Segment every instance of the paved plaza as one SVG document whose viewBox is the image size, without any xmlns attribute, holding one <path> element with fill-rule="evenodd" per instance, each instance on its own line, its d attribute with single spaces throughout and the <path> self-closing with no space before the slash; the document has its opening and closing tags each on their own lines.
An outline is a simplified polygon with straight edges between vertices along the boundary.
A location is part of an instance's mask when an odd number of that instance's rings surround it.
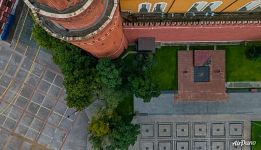
<svg viewBox="0 0 261 150">
<path fill-rule="evenodd" d="M 87 145 L 87 132 L 86 130 L 88 119 L 85 113 L 81 112 L 78 113 L 73 109 L 68 108 L 64 99 L 66 95 L 63 85 L 63 77 L 57 65 L 54 64 L 50 55 L 45 50 L 38 46 L 32 38 L 32 32 L 33 22 L 28 9 L 24 7 L 14 35 L 14 39 L 10 45 L 4 42 L 0 42 L 0 149 L 12 149 L 16 150 L 37 149 L 49 149 L 80 150 L 86 149 Z"/>
<path fill-rule="evenodd" d="M 141 99 L 137 98 L 134 99 L 134 108 L 137 115 L 134 121 L 135 122 L 141 125 L 141 133 L 136 144 L 134 145 L 133 149 L 148 150 L 224 150 L 250 150 L 249 146 L 242 147 L 231 145 L 235 141 L 239 141 L 242 139 L 247 140 L 251 140 L 251 121 L 256 120 L 261 120 L 261 112 L 260 105 L 261 93 L 228 93 L 228 102 L 179 102 L 175 101 L 173 92 L 166 92 L 168 93 L 163 93 L 157 98 L 153 98 L 150 103 L 144 103 Z"/>
<path fill-rule="evenodd" d="M 248 116 L 232 115 L 169 115 L 137 115 L 134 121 L 141 125 L 141 133 L 139 136 L 138 140 L 132 149 L 147 150 L 250 150 L 250 146 L 239 146 L 233 145 L 233 142 L 243 140 L 250 140 L 251 126 L 250 120 L 255 118 L 261 119 L 261 116 L 250 117 Z"/>
</svg>

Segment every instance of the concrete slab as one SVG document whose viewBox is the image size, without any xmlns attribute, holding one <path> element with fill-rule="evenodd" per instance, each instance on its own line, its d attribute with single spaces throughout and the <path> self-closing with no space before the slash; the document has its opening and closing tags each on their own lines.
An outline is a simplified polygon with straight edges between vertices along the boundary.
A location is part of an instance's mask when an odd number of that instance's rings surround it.
<svg viewBox="0 0 261 150">
<path fill-rule="evenodd" d="M 151 142 L 149 142 L 143 141 L 145 142 L 141 142 L 140 147 L 141 150 L 155 150 L 154 147 L 154 143 L 150 141 Z"/>
<path fill-rule="evenodd" d="M 224 141 L 212 141 L 211 144 L 211 150 L 226 150 L 226 142 Z"/>
<path fill-rule="evenodd" d="M 141 124 L 141 134 L 142 138 L 144 138 L 153 137 L 154 135 L 154 124 Z"/>
<path fill-rule="evenodd" d="M 242 136 L 243 132 L 243 123 L 229 123 L 229 135 L 232 136 Z"/>
<path fill-rule="evenodd" d="M 158 137 L 171 137 L 172 135 L 172 124 L 170 123 L 161 123 L 159 124 L 158 125 Z"/>
<path fill-rule="evenodd" d="M 177 123 L 176 126 L 176 136 L 179 137 L 189 137 L 190 135 L 190 128 L 189 123 Z"/>
<path fill-rule="evenodd" d="M 207 123 L 195 123 L 194 126 L 194 136 L 197 137 L 206 137 L 207 135 Z"/>
<path fill-rule="evenodd" d="M 176 150 L 190 150 L 190 145 L 189 141 L 177 141 L 176 144 Z"/>
<path fill-rule="evenodd" d="M 193 144 L 193 149 L 196 150 L 208 150 L 208 146 L 206 141 L 194 141 Z"/>
<path fill-rule="evenodd" d="M 211 136 L 216 137 L 222 137 L 223 135 L 223 138 L 226 134 L 225 125 L 224 123 L 212 123 L 211 126 Z"/>
<path fill-rule="evenodd" d="M 160 141 L 162 142 L 158 142 L 158 150 L 172 150 L 173 149 L 172 146 L 172 142 L 170 141 Z"/>
</svg>

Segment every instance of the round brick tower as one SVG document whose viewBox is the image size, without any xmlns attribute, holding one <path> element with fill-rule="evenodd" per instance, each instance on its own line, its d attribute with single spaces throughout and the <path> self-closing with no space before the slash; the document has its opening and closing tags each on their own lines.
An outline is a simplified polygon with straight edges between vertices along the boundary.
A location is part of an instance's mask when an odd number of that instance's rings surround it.
<svg viewBox="0 0 261 150">
<path fill-rule="evenodd" d="M 31 10 L 36 18 L 36 21 L 40 23 L 45 30 L 55 37 L 73 44 L 83 49 L 88 52 L 97 57 L 106 57 L 115 58 L 119 56 L 124 50 L 124 48 L 127 48 L 127 41 L 124 35 L 122 27 L 122 22 L 119 9 L 119 5 L 118 0 L 23 0 Z"/>
</svg>

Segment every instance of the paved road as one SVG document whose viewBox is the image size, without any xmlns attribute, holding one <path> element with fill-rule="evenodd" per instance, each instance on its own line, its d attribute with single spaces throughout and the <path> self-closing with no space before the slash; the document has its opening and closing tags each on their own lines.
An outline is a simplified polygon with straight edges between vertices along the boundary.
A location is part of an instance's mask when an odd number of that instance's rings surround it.
<svg viewBox="0 0 261 150">
<path fill-rule="evenodd" d="M 168 94 L 166 93 L 167 94 L 163 94 L 157 98 L 151 99 L 153 100 L 149 103 L 145 103 L 140 100 L 142 99 L 135 98 L 134 103 L 134 110 L 140 113 L 157 114 L 167 114 L 184 115 L 189 114 L 193 115 L 198 114 L 252 114 L 257 114 L 261 115 L 261 93 L 231 93 L 229 94 L 229 98 L 227 102 L 193 102 L 179 103 L 175 103 L 174 96 L 173 92 Z"/>
<path fill-rule="evenodd" d="M 54 64 L 50 55 L 45 50 L 38 46 L 32 38 L 32 32 L 33 22 L 31 17 L 27 8 L 25 7 L 22 12 L 21 17 L 18 23 L 11 45 L 1 41 L 0 44 L 0 149 L 36 149 L 46 148 L 50 149 L 77 150 L 85 150 L 87 146 L 87 133 L 86 129 L 88 118 L 84 112 L 76 113 L 74 109 L 67 108 L 66 103 L 64 99 L 65 95 L 65 91 L 63 85 L 63 77 L 57 65 Z"/>
</svg>

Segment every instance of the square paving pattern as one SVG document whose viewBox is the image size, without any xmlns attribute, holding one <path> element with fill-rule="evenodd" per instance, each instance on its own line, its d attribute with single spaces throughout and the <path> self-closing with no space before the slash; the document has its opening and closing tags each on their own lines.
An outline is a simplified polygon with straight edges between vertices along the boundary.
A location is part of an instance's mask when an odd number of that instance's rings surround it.
<svg viewBox="0 0 261 150">
<path fill-rule="evenodd" d="M 169 142 L 165 141 L 167 142 L 159 142 L 158 145 L 158 149 L 161 150 L 172 150 L 172 141 L 167 141 Z"/>
<path fill-rule="evenodd" d="M 180 101 L 215 101 L 226 100 L 227 96 L 225 86 L 225 50 L 197 50 L 195 51 L 178 51 L 178 93 L 175 100 Z M 197 62 L 193 62 L 194 59 Z"/>
<path fill-rule="evenodd" d="M 188 137 L 190 134 L 189 128 L 189 124 L 176 124 L 176 136 L 179 137 Z"/>
<path fill-rule="evenodd" d="M 176 144 L 176 150 L 190 150 L 190 146 L 189 141 L 177 141 Z"/>
<path fill-rule="evenodd" d="M 140 148 L 142 150 L 154 150 L 154 143 L 152 142 L 142 142 Z"/>
<path fill-rule="evenodd" d="M 226 146 L 225 141 L 212 141 L 211 144 L 211 150 L 226 150 Z"/>
<path fill-rule="evenodd" d="M 153 123 L 150 119 L 148 123 L 147 121 L 140 120 L 141 124 L 141 136 L 138 137 L 137 144 L 141 150 L 151 149 L 160 150 L 170 150 L 168 149 L 175 150 L 245 150 L 241 147 L 232 145 L 232 142 L 239 141 L 246 138 L 243 136 L 244 126 L 244 122 L 240 121 L 218 121 L 204 122 L 199 120 L 199 122 L 193 121 L 186 121 L 180 122 L 176 119 L 172 122 L 163 122 L 167 120 L 160 122 L 156 121 Z M 236 129 L 236 131 L 233 130 Z"/>
<path fill-rule="evenodd" d="M 154 125 L 152 124 L 144 124 L 142 125 L 141 126 L 141 133 L 142 137 L 145 137 L 143 138 L 148 137 L 153 137 L 154 135 Z"/>
<path fill-rule="evenodd" d="M 171 137 L 172 135 L 172 124 L 159 124 L 158 127 L 158 136 L 161 137 Z"/>
<path fill-rule="evenodd" d="M 225 124 L 223 123 L 214 123 L 216 124 L 212 124 L 211 129 L 211 135 L 215 137 L 215 136 L 219 137 L 220 136 L 225 136 Z"/>
<path fill-rule="evenodd" d="M 207 135 L 207 124 L 205 123 L 195 123 L 194 126 L 194 136 L 197 137 L 206 137 Z"/>
<path fill-rule="evenodd" d="M 230 123 L 229 126 L 229 135 L 232 136 L 242 136 L 243 131 L 243 127 L 242 123 Z"/>
<path fill-rule="evenodd" d="M 193 149 L 198 150 L 208 150 L 207 143 L 206 141 L 195 141 L 193 145 Z"/>
<path fill-rule="evenodd" d="M 86 149 L 86 137 L 84 142 L 80 139 L 88 133 L 82 136 L 79 134 L 77 143 L 72 142 L 69 144 L 70 148 L 67 147 L 70 134 L 78 117 L 78 113 L 73 109 L 67 107 L 64 99 L 66 94 L 63 84 L 63 77 L 57 65 L 53 63 L 51 55 L 40 47 L 36 45 L 35 41 L 31 38 L 33 23 L 28 8 L 25 7 L 22 12 L 11 45 L 5 42 L 0 41 L 0 139 L 1 144 L 0 149 L 20 149 L 22 150 L 37 147 L 37 149 L 75 149 L 76 147 L 79 149 Z M 86 125 L 82 130 L 86 130 Z"/>
</svg>

